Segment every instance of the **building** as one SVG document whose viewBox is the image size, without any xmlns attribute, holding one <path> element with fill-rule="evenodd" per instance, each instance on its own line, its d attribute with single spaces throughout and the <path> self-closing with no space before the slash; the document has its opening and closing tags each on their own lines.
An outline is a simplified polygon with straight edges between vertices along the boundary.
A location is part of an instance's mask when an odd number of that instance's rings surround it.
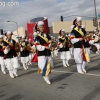
<svg viewBox="0 0 100 100">
<path fill-rule="evenodd" d="M 25 27 L 19 27 L 18 30 L 14 31 L 12 37 L 14 40 L 18 41 L 17 36 L 18 38 L 18 34 L 20 36 L 25 35 L 26 37 L 26 34 Z"/>
<path fill-rule="evenodd" d="M 65 29 L 67 33 L 70 33 L 71 31 L 71 26 L 73 22 L 74 21 L 66 21 L 62 22 L 61 21 L 57 22 L 52 22 L 52 31 L 50 26 L 50 31 L 51 31 L 56 34 L 57 33 L 58 33 L 60 29 Z M 95 29 L 97 28 L 93 26 L 93 20 L 83 20 L 82 23 L 85 27 L 86 31 L 90 32 L 94 30 Z M 98 24 L 99 25 L 100 20 L 98 20 Z M 99 28 L 100 31 L 100 27 L 98 26 Z"/>
</svg>

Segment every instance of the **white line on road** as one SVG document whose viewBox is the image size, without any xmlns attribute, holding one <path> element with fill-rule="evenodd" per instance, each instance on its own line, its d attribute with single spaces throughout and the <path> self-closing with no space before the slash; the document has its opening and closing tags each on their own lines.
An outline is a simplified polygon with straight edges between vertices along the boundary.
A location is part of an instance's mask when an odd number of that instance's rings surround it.
<svg viewBox="0 0 100 100">
<path fill-rule="evenodd" d="M 52 70 L 52 72 L 64 73 L 68 73 L 79 74 L 76 72 L 72 72 L 62 71 Z M 100 74 L 93 74 L 87 73 L 83 75 L 94 76 L 100 76 Z"/>
<path fill-rule="evenodd" d="M 77 72 L 72 72 L 64 71 L 52 70 L 52 72 L 61 73 L 67 73 L 78 74 Z M 95 74 L 87 73 L 82 75 L 93 76 L 100 76 L 100 74 Z M 33 68 L 35 69 L 31 69 L 34 70 L 39 70 L 37 68 Z"/>
</svg>

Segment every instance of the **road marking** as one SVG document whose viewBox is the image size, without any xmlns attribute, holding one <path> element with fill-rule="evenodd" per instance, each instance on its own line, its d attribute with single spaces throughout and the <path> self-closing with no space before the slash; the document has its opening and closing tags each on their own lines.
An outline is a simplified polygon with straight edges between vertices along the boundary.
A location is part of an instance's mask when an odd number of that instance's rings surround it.
<svg viewBox="0 0 100 100">
<path fill-rule="evenodd" d="M 52 72 L 64 73 L 68 73 L 79 74 L 76 72 L 72 72 L 62 71 L 52 70 Z M 95 74 L 87 73 L 83 75 L 94 76 L 100 76 L 100 74 Z"/>
<path fill-rule="evenodd" d="M 70 73 L 74 74 L 78 74 L 80 73 L 74 72 L 63 71 L 53 70 L 52 71 L 52 72 L 61 73 L 68 73 L 72 74 Z M 82 75 L 92 76 L 96 76 L 100 77 L 100 74 L 95 74 L 87 73 Z M 34 70 L 39 70 L 37 68 L 33 68 L 35 69 L 31 69 Z"/>
</svg>

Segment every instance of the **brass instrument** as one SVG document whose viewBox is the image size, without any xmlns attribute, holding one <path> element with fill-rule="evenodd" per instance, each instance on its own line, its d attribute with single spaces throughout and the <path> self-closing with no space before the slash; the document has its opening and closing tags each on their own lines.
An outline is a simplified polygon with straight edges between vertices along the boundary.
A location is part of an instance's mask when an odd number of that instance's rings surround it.
<svg viewBox="0 0 100 100">
<path fill-rule="evenodd" d="M 87 34 L 86 34 L 85 38 L 86 40 L 90 40 L 92 36 L 93 35 Z"/>
<path fill-rule="evenodd" d="M 28 51 L 32 53 L 35 53 L 36 52 L 36 48 L 31 48 L 31 44 L 27 44 L 26 49 Z"/>
<path fill-rule="evenodd" d="M 68 39 L 69 40 L 65 40 L 63 43 L 63 47 L 66 48 L 67 45 L 70 49 L 72 46 L 72 44 L 70 40 Z"/>
<path fill-rule="evenodd" d="M 58 48 L 58 45 L 56 41 L 51 41 L 51 47 L 50 45 L 51 51 L 53 51 Z"/>
<path fill-rule="evenodd" d="M 14 48 L 15 46 L 15 51 L 18 52 L 20 52 L 20 44 L 17 42 L 16 41 Z"/>
</svg>

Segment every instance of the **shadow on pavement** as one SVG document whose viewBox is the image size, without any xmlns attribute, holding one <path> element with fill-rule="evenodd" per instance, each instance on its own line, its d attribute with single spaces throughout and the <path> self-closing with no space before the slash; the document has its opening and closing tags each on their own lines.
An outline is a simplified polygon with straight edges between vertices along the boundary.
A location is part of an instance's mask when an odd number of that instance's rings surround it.
<svg viewBox="0 0 100 100">
<path fill-rule="evenodd" d="M 19 77 L 30 74 L 37 72 L 37 70 L 34 70 L 30 71 L 26 72 L 28 73 L 24 73 L 20 75 L 19 76 Z"/>
<path fill-rule="evenodd" d="M 87 66 L 87 71 L 98 70 L 100 70 L 100 63 L 96 66 L 91 67 L 93 68 L 88 68 Z"/>
<path fill-rule="evenodd" d="M 7 84 L 3 85 L 0 86 L 1 87 L 3 87 L 9 85 Z"/>
<path fill-rule="evenodd" d="M 92 98 L 94 98 L 98 95 L 100 95 L 100 85 L 97 87 L 92 91 L 83 98 L 80 100 L 97 100 Z"/>
<path fill-rule="evenodd" d="M 5 100 L 24 100 L 22 99 L 23 97 L 23 96 L 19 94 L 18 94 L 16 95 L 15 95 Z"/>
<path fill-rule="evenodd" d="M 61 74 L 54 77 L 52 77 L 51 82 L 54 83 L 62 80 L 66 78 L 67 77 L 71 76 L 73 73 L 63 73 L 65 74 Z"/>
<path fill-rule="evenodd" d="M 6 94 L 2 94 L 1 96 L 0 94 L 0 98 L 4 97 L 5 95 Z M 2 99 L 0 99 L 0 100 L 4 100 Z"/>
</svg>

